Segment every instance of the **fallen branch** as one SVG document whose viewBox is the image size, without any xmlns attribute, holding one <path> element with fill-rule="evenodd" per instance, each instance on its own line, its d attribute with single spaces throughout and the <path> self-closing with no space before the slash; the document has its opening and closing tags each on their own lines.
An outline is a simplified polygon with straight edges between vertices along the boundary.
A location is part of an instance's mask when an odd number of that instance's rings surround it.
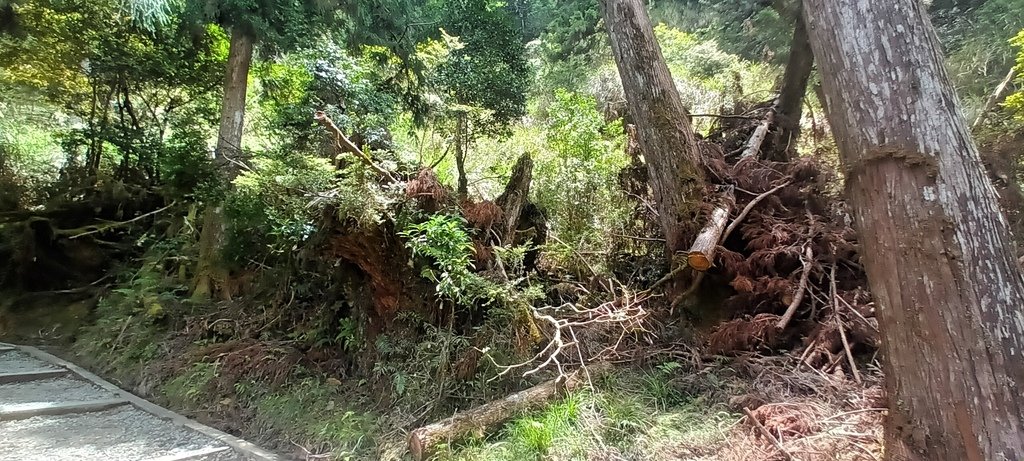
<svg viewBox="0 0 1024 461">
<path fill-rule="evenodd" d="M 813 259 L 813 253 L 809 243 L 804 246 L 803 268 L 801 277 L 797 291 L 792 301 L 783 315 L 775 327 L 780 330 L 785 329 L 788 324 L 794 316 L 797 309 L 801 303 L 807 288 L 807 285 Z"/>
<path fill-rule="evenodd" d="M 780 451 L 787 460 L 793 460 L 793 457 L 782 445 L 753 414 L 749 408 L 745 407 L 742 409 L 746 415 L 760 432 L 765 437 L 769 440 L 776 449 Z"/>
<path fill-rule="evenodd" d="M 1017 70 L 1017 66 L 1012 66 L 1005 78 L 1001 82 L 987 100 L 984 106 L 970 128 L 975 129 L 983 123 L 987 117 L 988 113 L 992 111 L 1000 100 L 1014 78 Z"/>
<path fill-rule="evenodd" d="M 457 413 L 447 419 L 413 430 L 408 437 L 409 450 L 414 460 L 421 461 L 429 458 L 436 446 L 440 443 L 450 442 L 471 433 L 482 435 L 514 417 L 530 410 L 536 409 L 553 400 L 563 397 L 589 383 L 592 375 L 602 374 L 612 369 L 610 364 L 603 362 L 577 370 L 566 376 L 562 376 L 510 395 L 502 399 L 486 403 L 471 409 Z"/>
<path fill-rule="evenodd" d="M 851 348 L 846 335 L 844 327 L 839 315 L 839 305 L 836 280 L 836 266 L 833 264 L 830 276 L 830 283 L 833 307 L 833 314 L 839 330 L 842 343 L 844 347 L 845 353 L 851 368 L 851 370 L 857 383 L 861 383 L 862 380 L 852 354 Z"/>
<path fill-rule="evenodd" d="M 650 286 L 646 291 L 650 292 L 667 283 L 673 279 L 679 274 L 689 267 L 688 265 L 683 265 L 681 264 Z"/>
<path fill-rule="evenodd" d="M 105 231 L 114 228 L 128 225 L 148 217 L 162 212 L 176 205 L 176 200 L 170 204 L 164 207 L 138 216 L 129 220 L 121 222 L 114 222 L 99 226 L 88 226 L 84 228 L 60 230 L 56 231 L 56 235 L 62 235 L 73 234 L 68 237 L 69 239 L 73 239 Z M 80 232 L 84 229 L 89 229 L 93 229 L 88 231 Z"/>
<path fill-rule="evenodd" d="M 688 289 L 675 298 L 670 305 L 670 314 L 674 313 L 675 308 L 684 300 L 696 292 L 699 288 L 706 273 L 704 272 L 698 272 Z"/>
<path fill-rule="evenodd" d="M 696 271 L 702 272 L 712 268 L 714 255 L 735 202 L 733 190 L 730 186 L 721 196 L 718 206 L 714 209 L 708 222 L 696 238 L 687 253 L 687 264 Z"/>
<path fill-rule="evenodd" d="M 337 148 L 357 155 L 362 161 L 365 164 L 375 172 L 386 177 L 392 182 L 397 181 L 390 172 L 376 164 L 369 155 L 368 155 L 347 138 L 325 112 L 321 111 L 317 111 L 314 115 L 314 119 L 326 128 L 335 138 L 335 144 Z"/>
<path fill-rule="evenodd" d="M 759 195 L 750 201 L 722 234 L 721 240 L 725 241 L 738 226 L 759 202 L 774 193 L 791 184 L 793 181 L 785 181 L 785 182 Z"/>
<path fill-rule="evenodd" d="M 562 363 L 563 354 L 568 348 L 582 363 L 584 359 L 579 343 L 575 339 L 575 328 L 604 324 L 615 324 L 622 328 L 622 336 L 628 332 L 648 332 L 643 323 L 649 315 L 642 305 L 648 298 L 647 292 L 632 293 L 623 287 L 621 296 L 617 296 L 616 300 L 605 302 L 594 308 L 580 308 L 573 304 L 567 303 L 560 306 L 548 306 L 540 308 L 530 308 L 533 318 L 550 326 L 552 333 L 548 344 L 530 359 L 520 363 L 509 365 L 498 364 L 488 353 L 489 347 L 479 351 L 500 371 L 491 379 L 496 379 L 515 370 L 521 369 L 538 362 L 540 363 L 521 375 L 528 376 L 553 365 L 560 376 L 565 376 Z M 570 311 L 563 319 L 541 312 L 543 310 L 561 310 L 566 308 Z"/>
</svg>

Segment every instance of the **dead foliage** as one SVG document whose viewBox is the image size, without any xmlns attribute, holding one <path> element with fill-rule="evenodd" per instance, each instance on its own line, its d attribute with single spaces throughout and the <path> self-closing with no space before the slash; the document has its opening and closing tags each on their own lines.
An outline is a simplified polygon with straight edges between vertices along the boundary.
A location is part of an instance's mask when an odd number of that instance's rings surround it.
<svg viewBox="0 0 1024 461">
<path fill-rule="evenodd" d="M 467 201 L 461 202 L 461 208 L 463 216 L 472 227 L 486 232 L 490 230 L 495 223 L 502 219 L 503 215 L 502 209 L 496 205 L 493 201 L 487 200 L 477 202 Z"/>
<path fill-rule="evenodd" d="M 708 337 L 711 351 L 722 354 L 801 347 L 810 344 L 835 354 L 843 350 L 837 318 L 848 337 L 849 348 L 873 352 L 879 344 L 871 300 L 866 289 L 866 278 L 857 253 L 857 236 L 851 225 L 852 220 L 840 198 L 830 195 L 831 184 L 839 180 L 831 169 L 813 155 L 782 163 L 760 159 L 773 157 L 762 151 L 761 156 L 738 158 L 747 139 L 761 120 L 724 120 L 702 146 L 705 171 L 712 186 L 733 186 L 738 199 L 729 224 L 736 229 L 721 241 L 714 267 L 708 273 L 710 282 L 730 287 L 734 291 L 722 301 L 722 309 L 734 318 L 716 327 Z M 794 308 L 793 322 L 772 323 L 790 307 Z M 808 338 L 804 345 L 797 341 L 802 337 Z"/>
<path fill-rule="evenodd" d="M 195 350 L 190 354 L 189 362 L 201 361 L 218 363 L 218 374 L 212 383 L 220 394 L 234 394 L 234 384 L 243 380 L 253 380 L 275 386 L 283 384 L 303 359 L 303 353 L 286 342 L 278 341 L 264 341 L 249 339 L 215 344 Z"/>
<path fill-rule="evenodd" d="M 762 313 L 750 318 L 736 319 L 722 323 L 711 333 L 708 339 L 709 353 L 720 354 L 740 350 L 757 350 L 763 348 L 773 348 L 780 344 L 783 335 L 774 326 L 779 319 L 778 315 Z"/>
<path fill-rule="evenodd" d="M 440 182 L 434 171 L 429 168 L 424 168 L 419 171 L 416 177 L 407 183 L 405 192 L 407 197 L 416 200 L 420 208 L 427 211 L 434 212 L 441 208 L 447 201 L 449 197 L 449 192 Z"/>
</svg>

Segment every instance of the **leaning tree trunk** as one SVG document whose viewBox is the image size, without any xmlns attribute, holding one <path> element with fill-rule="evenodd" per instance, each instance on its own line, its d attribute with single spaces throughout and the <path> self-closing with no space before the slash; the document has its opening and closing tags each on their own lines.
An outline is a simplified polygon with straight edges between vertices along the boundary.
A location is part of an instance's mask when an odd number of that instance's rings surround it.
<svg viewBox="0 0 1024 461">
<path fill-rule="evenodd" d="M 1019 390 L 1024 381 L 1024 278 L 1014 258 L 1007 222 L 1001 212 L 945 69 L 937 40 L 922 3 L 916 0 L 805 0 L 804 13 L 827 99 L 828 114 L 847 173 L 847 192 L 864 245 L 863 257 L 870 285 L 877 299 L 890 410 L 885 430 L 887 460 L 1024 460 L 1024 396 Z"/>
<path fill-rule="evenodd" d="M 224 179 L 229 182 L 237 176 L 243 130 L 248 75 L 253 53 L 253 37 L 240 26 L 232 29 L 225 76 L 219 133 L 215 154 L 215 163 Z M 212 279 L 217 266 L 217 257 L 223 238 L 224 225 L 222 203 L 209 203 L 205 210 L 199 245 L 199 259 L 197 267 L 193 297 L 197 299 L 209 298 L 212 285 Z"/>
<path fill-rule="evenodd" d="M 806 27 L 803 18 L 798 16 L 796 22 L 788 59 L 776 108 L 776 117 L 779 128 L 775 138 L 775 148 L 770 151 L 775 152 L 776 157 L 771 159 L 777 161 L 788 161 L 795 150 L 795 145 L 799 135 L 804 97 L 806 93 L 810 74 L 813 66 L 813 55 L 808 39 Z"/>
<path fill-rule="evenodd" d="M 631 119 L 636 128 L 638 141 L 645 158 L 651 187 L 670 255 L 688 248 L 695 226 L 694 216 L 704 192 L 704 183 L 696 141 L 687 111 L 683 106 L 658 44 L 643 0 L 601 0 L 600 5 L 618 68 Z"/>
<path fill-rule="evenodd" d="M 467 116 L 464 112 L 460 112 L 457 116 L 457 120 L 455 138 L 455 159 L 457 170 L 457 191 L 460 201 L 465 201 L 468 197 L 468 181 L 465 166 L 466 152 L 468 145 L 468 127 Z"/>
</svg>

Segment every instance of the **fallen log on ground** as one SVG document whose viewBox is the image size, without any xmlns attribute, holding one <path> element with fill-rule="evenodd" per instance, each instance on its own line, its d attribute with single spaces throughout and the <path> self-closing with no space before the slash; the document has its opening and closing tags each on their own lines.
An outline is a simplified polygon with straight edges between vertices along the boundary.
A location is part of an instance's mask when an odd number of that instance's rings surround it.
<svg viewBox="0 0 1024 461">
<path fill-rule="evenodd" d="M 611 365 L 607 363 L 598 363 L 559 378 L 545 382 L 495 401 L 490 402 L 456 414 L 441 421 L 415 429 L 410 433 L 408 441 L 410 453 L 416 461 L 428 460 L 438 444 L 455 440 L 471 433 L 482 434 L 527 411 L 536 409 L 581 387 L 589 381 L 590 376 L 604 373 L 611 369 Z"/>
<path fill-rule="evenodd" d="M 761 123 L 755 130 L 748 142 L 745 149 L 741 155 L 741 159 L 755 158 L 759 158 L 760 149 L 762 144 L 765 139 L 770 127 L 774 121 L 775 108 L 773 106 L 767 113 Z"/>
<path fill-rule="evenodd" d="M 730 187 L 722 194 L 718 204 L 711 214 L 710 218 L 705 226 L 695 239 L 687 254 L 687 264 L 696 271 L 702 272 L 712 268 L 714 254 L 727 224 L 728 218 L 735 203 L 734 190 Z"/>
</svg>

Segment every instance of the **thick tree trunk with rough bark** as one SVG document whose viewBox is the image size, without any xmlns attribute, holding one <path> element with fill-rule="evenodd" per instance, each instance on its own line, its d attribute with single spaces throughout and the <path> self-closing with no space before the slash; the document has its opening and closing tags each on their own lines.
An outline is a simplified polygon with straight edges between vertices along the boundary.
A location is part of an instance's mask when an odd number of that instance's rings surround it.
<svg viewBox="0 0 1024 461">
<path fill-rule="evenodd" d="M 232 28 L 224 85 L 219 132 L 214 161 L 225 181 L 231 181 L 238 175 L 239 169 L 238 164 L 244 125 L 244 118 L 248 75 L 253 53 L 253 37 L 240 27 Z M 199 245 L 199 259 L 196 271 L 193 298 L 198 299 L 208 298 L 211 292 L 213 275 L 216 271 L 217 257 L 223 238 L 224 225 L 222 203 L 209 203 L 205 210 Z"/>
<path fill-rule="evenodd" d="M 649 182 L 658 208 L 660 223 L 665 235 L 668 249 L 671 254 L 687 249 L 696 226 L 694 217 L 705 190 L 697 144 L 687 111 L 683 106 L 658 44 L 643 0 L 601 0 L 600 5 L 621 79 L 632 123 L 636 126 L 637 136 L 649 174 Z"/>
<path fill-rule="evenodd" d="M 770 150 L 778 156 L 769 160 L 788 161 L 794 152 L 797 139 L 799 135 L 804 97 L 806 93 L 810 74 L 813 66 L 813 54 L 808 39 L 806 27 L 801 15 L 797 17 L 788 59 L 783 78 L 782 85 L 776 107 L 776 121 L 778 128 L 775 139 L 775 148 Z"/>
<path fill-rule="evenodd" d="M 890 460 L 1019 460 L 1024 458 L 1024 336 L 1024 280 L 1012 250 L 1007 222 L 1001 213 L 945 69 L 939 46 L 923 3 L 916 0 L 804 0 L 804 13 L 827 99 L 828 114 L 847 174 L 846 192 L 855 212 L 869 282 L 878 304 L 890 414 L 886 426 L 886 458 Z"/>
</svg>

